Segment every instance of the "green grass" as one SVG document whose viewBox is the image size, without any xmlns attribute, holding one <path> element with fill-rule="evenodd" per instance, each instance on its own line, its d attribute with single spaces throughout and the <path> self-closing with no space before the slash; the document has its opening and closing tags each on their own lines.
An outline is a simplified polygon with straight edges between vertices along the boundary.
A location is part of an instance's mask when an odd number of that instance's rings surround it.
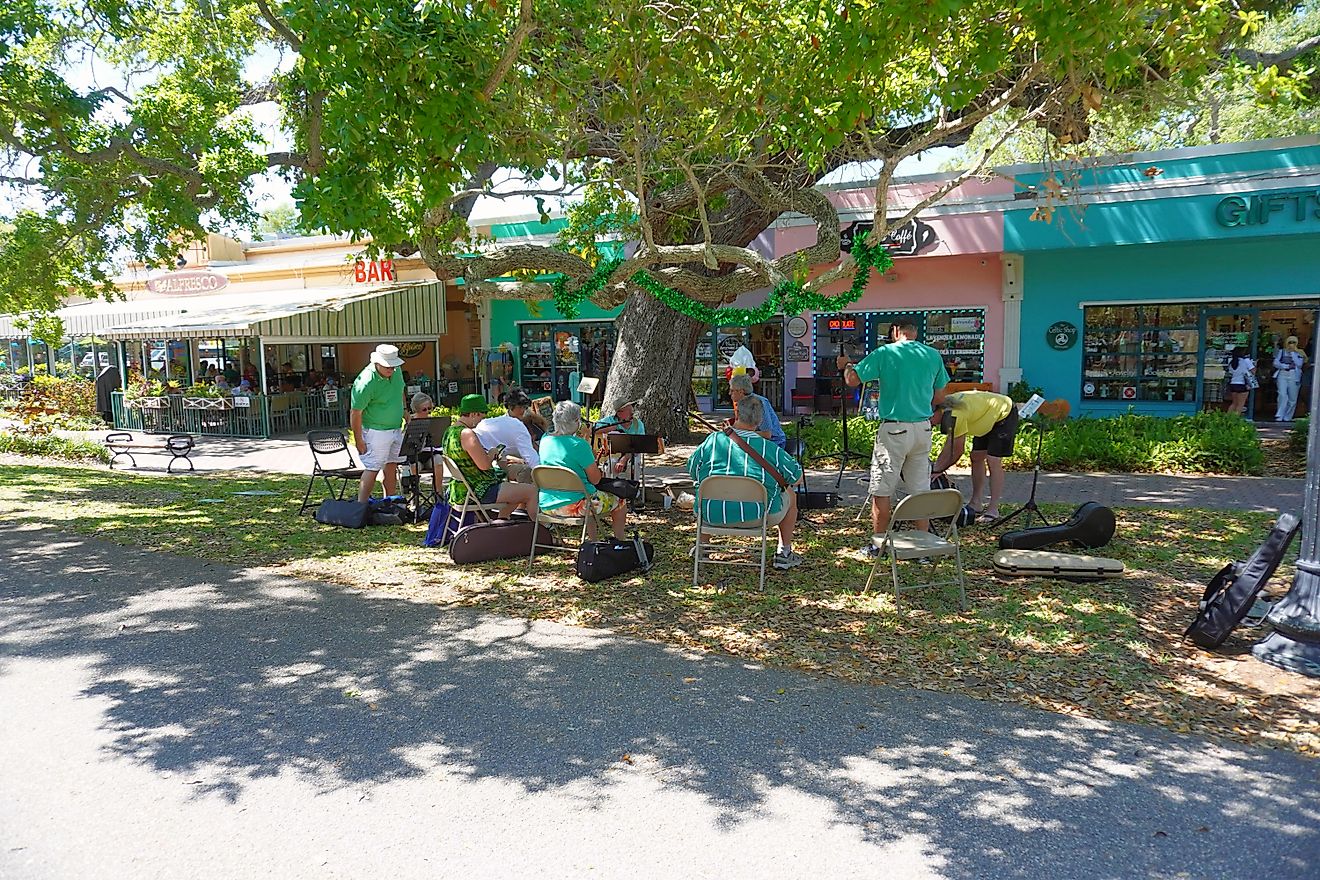
<svg viewBox="0 0 1320 880">
<path fill-rule="evenodd" d="M 567 553 L 542 558 L 529 576 L 521 559 L 457 568 L 445 552 L 420 547 L 424 526 L 347 530 L 321 526 L 296 512 L 306 480 L 290 476 L 149 476 L 54 466 L 0 466 L 0 514 L 7 524 L 40 524 L 121 543 L 249 566 L 277 566 L 280 571 L 450 605 L 468 606 L 523 617 L 611 627 L 623 633 L 858 681 L 950 691 L 1096 717 L 1122 719 L 1308 751 L 1320 750 L 1320 688 L 1278 693 L 1243 674 L 1270 669 L 1252 661 L 1208 655 L 1178 642 L 1205 581 L 1227 560 L 1247 556 L 1270 525 L 1268 515 L 1181 509 L 1119 510 L 1119 535 L 1102 553 L 1125 561 L 1129 574 L 1118 580 L 1081 584 L 1045 579 L 999 580 L 989 569 L 997 535 L 970 529 L 964 539 L 970 608 L 960 612 L 952 589 L 906 593 L 900 609 L 885 590 L 887 567 L 874 593 L 861 593 L 869 568 L 856 551 L 867 539 L 870 524 L 854 522 L 855 508 L 810 512 L 796 542 L 809 563 L 790 573 L 770 572 L 762 591 L 754 569 L 712 566 L 694 588 L 687 551 L 694 535 L 690 513 L 654 510 L 631 520 L 656 547 L 658 564 L 649 576 L 591 584 L 576 579 Z M 928 567 L 906 564 L 905 579 L 925 574 Z M 277 492 L 270 497 L 233 495 L 253 488 Z M 1069 508 L 1046 505 L 1047 513 L 1061 517 Z M 1291 561 L 1279 571 L 1282 581 L 1292 577 Z"/>
</svg>

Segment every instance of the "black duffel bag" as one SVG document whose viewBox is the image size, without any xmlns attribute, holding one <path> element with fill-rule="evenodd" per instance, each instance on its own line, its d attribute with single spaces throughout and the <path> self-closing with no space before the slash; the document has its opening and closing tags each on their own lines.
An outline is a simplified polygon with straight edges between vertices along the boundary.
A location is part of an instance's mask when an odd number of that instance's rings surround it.
<svg viewBox="0 0 1320 880">
<path fill-rule="evenodd" d="M 352 500 L 345 500 L 325 499 L 315 512 L 315 519 L 318 523 L 356 529 L 362 528 L 366 525 L 371 508 L 369 503 Z"/>
<path fill-rule="evenodd" d="M 640 482 L 621 478 L 604 477 L 596 485 L 597 489 L 625 500 L 631 501 L 636 499 L 640 493 Z"/>
<path fill-rule="evenodd" d="M 632 539 L 586 542 L 579 549 L 576 561 L 576 573 L 583 580 L 594 583 L 636 570 L 646 573 L 652 566 L 654 558 L 652 544 L 642 541 L 635 531 Z"/>
</svg>

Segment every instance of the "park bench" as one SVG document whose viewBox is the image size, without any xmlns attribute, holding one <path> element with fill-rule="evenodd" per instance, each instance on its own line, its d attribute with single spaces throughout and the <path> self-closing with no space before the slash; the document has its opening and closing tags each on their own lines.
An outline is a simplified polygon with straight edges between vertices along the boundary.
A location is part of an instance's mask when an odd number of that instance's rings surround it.
<svg viewBox="0 0 1320 880">
<path fill-rule="evenodd" d="M 196 470 L 190 456 L 195 447 L 195 441 L 191 434 L 174 434 L 160 440 L 153 438 L 135 439 L 130 432 L 112 432 L 104 438 L 105 447 L 113 454 L 109 464 L 111 470 L 119 456 L 127 456 L 133 468 L 138 466 L 133 452 L 144 453 L 169 453 L 171 458 L 167 466 L 167 472 L 172 473 L 173 465 L 180 460 L 188 462 L 190 471 Z"/>
</svg>

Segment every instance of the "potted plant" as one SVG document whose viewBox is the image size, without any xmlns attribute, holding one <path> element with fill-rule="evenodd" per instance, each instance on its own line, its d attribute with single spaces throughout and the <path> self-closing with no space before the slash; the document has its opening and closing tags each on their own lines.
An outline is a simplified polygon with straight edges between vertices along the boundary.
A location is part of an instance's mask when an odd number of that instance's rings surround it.
<svg viewBox="0 0 1320 880">
<path fill-rule="evenodd" d="M 214 385 L 206 384 L 195 384 L 183 390 L 182 404 L 185 408 L 200 410 L 221 410 L 227 408 L 229 401 Z"/>
<path fill-rule="evenodd" d="M 124 392 L 125 405 L 130 408 L 142 410 L 151 409 L 162 409 L 168 407 L 168 399 L 165 395 L 165 390 L 159 381 L 151 380 L 144 380 L 129 385 Z"/>
</svg>

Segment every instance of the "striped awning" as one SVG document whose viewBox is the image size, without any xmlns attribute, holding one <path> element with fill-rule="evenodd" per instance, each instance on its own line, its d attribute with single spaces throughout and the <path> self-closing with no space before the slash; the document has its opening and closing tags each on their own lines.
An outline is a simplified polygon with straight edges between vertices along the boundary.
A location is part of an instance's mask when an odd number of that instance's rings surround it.
<svg viewBox="0 0 1320 880">
<path fill-rule="evenodd" d="M 315 339 L 329 341 L 368 341 L 381 338 L 400 339 L 434 339 L 446 332 L 443 283 L 436 281 L 418 281 L 366 287 L 303 288 L 252 293 L 231 293 L 191 297 L 173 314 L 117 324 L 98 332 L 110 339 L 174 339 L 231 337 L 260 337 L 268 339 Z"/>
<path fill-rule="evenodd" d="M 113 325 L 159 318 L 178 313 L 184 305 L 183 300 L 151 300 L 117 301 L 95 301 L 72 305 L 56 310 L 53 314 L 62 320 L 66 336 L 71 337 L 100 334 Z M 14 315 L 0 315 L 0 338 L 24 338 L 29 335 L 27 329 L 18 327 L 22 316 Z"/>
</svg>

